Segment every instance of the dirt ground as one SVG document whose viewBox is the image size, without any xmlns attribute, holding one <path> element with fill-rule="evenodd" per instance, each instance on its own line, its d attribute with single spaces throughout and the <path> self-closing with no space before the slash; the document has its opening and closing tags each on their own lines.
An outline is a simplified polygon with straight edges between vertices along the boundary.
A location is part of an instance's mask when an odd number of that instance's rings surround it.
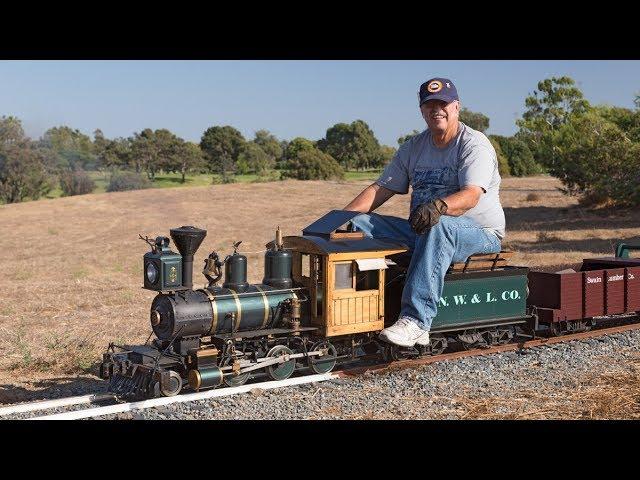
<svg viewBox="0 0 640 480">
<path fill-rule="evenodd" d="M 231 252 L 233 241 L 242 240 L 240 251 L 249 257 L 249 282 L 259 282 L 262 278 L 264 244 L 273 239 L 276 226 L 280 225 L 286 235 L 300 234 L 301 229 L 332 209 L 342 208 L 370 182 L 287 181 L 283 182 L 227 185 L 96 194 L 0 206 L 0 257 L 3 273 L 0 278 L 0 404 L 34 398 L 34 389 L 42 393 L 61 384 L 75 386 L 99 381 L 92 375 L 108 342 L 144 342 L 149 335 L 148 310 L 154 293 L 142 289 L 142 256 L 149 248 L 137 235 L 169 235 L 169 228 L 192 225 L 208 230 L 208 234 L 194 259 L 194 285 L 204 285 L 207 280 L 200 274 L 204 259 L 213 249 L 224 255 Z M 552 177 L 503 178 L 501 197 L 507 220 L 507 235 L 503 247 L 518 251 L 512 263 L 551 271 L 577 265 L 585 257 L 612 254 L 615 242 L 640 240 L 640 211 L 592 211 L 578 206 L 576 199 L 567 197 L 558 191 L 560 183 Z M 409 195 L 394 197 L 377 212 L 407 217 Z"/>
</svg>

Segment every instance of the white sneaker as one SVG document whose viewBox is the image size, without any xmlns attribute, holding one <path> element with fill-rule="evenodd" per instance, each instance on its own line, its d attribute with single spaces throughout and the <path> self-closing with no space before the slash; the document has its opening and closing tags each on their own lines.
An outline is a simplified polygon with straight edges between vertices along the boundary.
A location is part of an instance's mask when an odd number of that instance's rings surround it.
<svg viewBox="0 0 640 480">
<path fill-rule="evenodd" d="M 393 325 L 380 331 L 379 338 L 393 344 L 405 347 L 411 347 L 415 345 L 418 340 L 427 343 L 420 343 L 420 345 L 425 345 L 429 343 L 428 331 L 422 329 L 413 321 L 406 317 L 402 317 Z"/>
<path fill-rule="evenodd" d="M 429 335 L 429 331 L 426 331 L 422 330 L 424 333 L 417 339 L 416 344 L 423 346 L 427 346 L 430 342 Z"/>
</svg>

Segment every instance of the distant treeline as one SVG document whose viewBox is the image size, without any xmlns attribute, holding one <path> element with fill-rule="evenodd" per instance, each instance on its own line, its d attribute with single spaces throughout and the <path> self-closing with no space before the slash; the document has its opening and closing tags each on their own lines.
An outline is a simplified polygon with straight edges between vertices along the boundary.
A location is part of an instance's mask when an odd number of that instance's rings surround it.
<svg viewBox="0 0 640 480">
<path fill-rule="evenodd" d="M 2 116 L 0 120 L 0 202 L 9 203 L 40 198 L 59 185 L 65 195 L 89 194 L 96 187 L 86 171 L 102 171 L 111 175 L 108 191 L 142 188 L 151 185 L 158 173 L 180 174 L 183 183 L 187 175 L 211 173 L 215 182 L 233 182 L 235 174 L 253 174 L 264 180 L 281 178 L 312 179 L 342 179 L 348 170 L 380 170 L 393 158 L 396 148 L 380 144 L 370 127 L 362 120 L 332 125 L 322 139 L 315 141 L 300 137 L 288 141 L 279 139 L 266 130 L 259 130 L 249 141 L 233 126 L 212 126 L 204 131 L 199 143 L 188 142 L 166 129 L 146 129 L 131 136 L 109 139 L 97 128 L 92 139 L 78 130 L 65 126 L 50 128 L 37 140 L 26 138 L 19 118 Z M 590 201 L 635 205 L 640 203 L 640 97 L 636 97 L 636 109 L 589 105 L 571 77 L 549 78 L 538 83 L 536 91 L 525 99 L 526 112 L 515 122 L 520 130 L 512 137 L 488 135 L 497 153 L 501 176 L 524 176 L 547 172 L 561 179 L 568 194 L 577 194 Z M 460 120 L 478 131 L 487 132 L 490 120 L 486 115 L 462 108 Z M 419 132 L 414 131 L 397 139 L 399 146 Z"/>
</svg>

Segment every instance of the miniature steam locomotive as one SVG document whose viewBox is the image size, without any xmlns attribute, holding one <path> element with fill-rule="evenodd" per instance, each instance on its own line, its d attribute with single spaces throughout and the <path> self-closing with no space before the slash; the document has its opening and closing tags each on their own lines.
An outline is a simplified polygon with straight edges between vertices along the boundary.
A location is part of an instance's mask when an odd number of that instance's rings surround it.
<svg viewBox="0 0 640 480">
<path fill-rule="evenodd" d="M 365 238 L 363 233 L 342 229 L 358 212 L 332 211 L 304 229 L 302 236 L 283 236 L 278 228 L 275 240 L 268 244 L 264 259 L 264 277 L 261 284 L 251 285 L 247 282 L 247 257 L 237 252 L 240 242 L 234 244 L 234 252 L 222 261 L 215 251 L 206 258 L 203 273 L 209 284 L 203 289 L 193 289 L 193 257 L 208 232 L 190 225 L 169 230 L 179 254 L 171 251 L 169 238 L 145 239 L 152 249 L 144 255 L 144 288 L 158 292 L 151 305 L 150 318 L 154 340 L 138 346 L 109 345 L 100 368 L 100 376 L 110 381 L 110 391 L 122 396 L 174 396 L 187 384 L 193 390 L 242 385 L 252 376 L 266 376 L 275 380 L 284 380 L 300 369 L 322 374 L 331 371 L 338 362 L 356 361 L 365 356 L 382 355 L 388 360 L 443 353 L 453 342 L 469 349 L 511 342 L 514 336 L 534 336 L 544 328 L 555 335 L 589 328 L 596 321 L 640 311 L 640 259 L 628 259 L 628 250 L 640 248 L 621 244 L 615 257 L 585 260 L 581 271 L 560 273 L 529 272 L 529 268 L 506 265 L 511 252 L 471 256 L 465 263 L 452 265 L 445 279 L 445 286 L 431 330 L 431 344 L 405 349 L 378 341 L 378 332 L 397 319 L 408 259 L 407 246 L 391 240 Z M 218 286 L 224 266 L 224 282 Z"/>
</svg>

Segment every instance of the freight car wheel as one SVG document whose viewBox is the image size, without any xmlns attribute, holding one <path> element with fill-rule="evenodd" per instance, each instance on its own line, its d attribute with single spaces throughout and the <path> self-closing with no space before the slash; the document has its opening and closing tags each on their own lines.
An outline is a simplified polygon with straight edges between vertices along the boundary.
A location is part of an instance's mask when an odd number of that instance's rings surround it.
<svg viewBox="0 0 640 480">
<path fill-rule="evenodd" d="M 411 350 L 392 344 L 387 344 L 384 348 L 384 359 L 389 362 L 402 360 L 413 357 L 417 351 L 415 348 Z"/>
<path fill-rule="evenodd" d="M 172 369 L 169 373 L 169 378 L 168 387 L 164 388 L 160 384 L 160 392 L 163 396 L 170 397 L 177 395 L 181 391 L 182 387 L 182 379 L 180 375 Z"/>
<path fill-rule="evenodd" d="M 448 347 L 448 343 L 446 337 L 442 336 L 432 336 L 429 346 L 430 348 L 429 355 L 439 355 L 443 353 Z"/>
<path fill-rule="evenodd" d="M 380 352 L 380 348 L 378 343 L 374 341 L 370 342 L 369 342 L 362 345 L 362 348 L 365 354 L 370 355 L 374 355 L 379 353 Z"/>
<path fill-rule="evenodd" d="M 310 356 L 308 359 L 310 368 L 317 374 L 329 373 L 335 366 L 337 362 L 337 350 L 329 341 L 319 341 L 312 346 L 311 351 L 315 351 L 321 349 L 326 349 L 327 353 L 322 356 Z"/>
<path fill-rule="evenodd" d="M 295 368 L 295 358 L 281 363 L 275 364 L 267 367 L 267 374 L 274 380 L 283 380 L 289 378 L 292 374 Z M 268 352 L 267 357 L 280 357 L 286 355 L 292 355 L 294 351 L 283 345 L 277 345 Z"/>
</svg>

